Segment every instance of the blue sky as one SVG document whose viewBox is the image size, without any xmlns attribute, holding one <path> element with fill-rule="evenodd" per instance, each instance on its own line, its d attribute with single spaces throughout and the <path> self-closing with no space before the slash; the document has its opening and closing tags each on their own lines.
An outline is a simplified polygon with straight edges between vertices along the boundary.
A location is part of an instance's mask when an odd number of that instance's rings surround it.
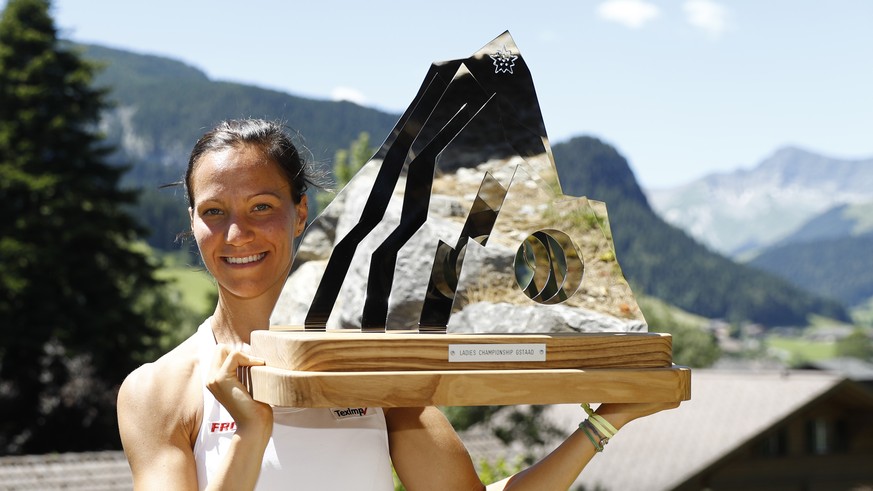
<svg viewBox="0 0 873 491">
<path fill-rule="evenodd" d="M 369 106 L 399 112 L 407 106 L 432 61 L 466 57 L 506 29 L 510 31 L 532 71 L 549 136 L 554 144 L 577 135 L 594 135 L 614 145 L 628 159 L 643 187 L 663 187 L 681 184 L 709 173 L 753 166 L 784 145 L 796 145 L 833 157 L 856 158 L 873 157 L 873 2 L 865 0 L 812 1 L 638 0 L 483 2 L 443 0 L 426 3 L 377 1 L 319 2 L 205 0 L 129 2 L 113 0 L 55 0 L 53 13 L 64 37 L 180 59 L 205 71 L 211 78 L 238 81 L 321 99 L 345 97 Z M 295 125 L 305 134 L 305 121 Z"/>
</svg>

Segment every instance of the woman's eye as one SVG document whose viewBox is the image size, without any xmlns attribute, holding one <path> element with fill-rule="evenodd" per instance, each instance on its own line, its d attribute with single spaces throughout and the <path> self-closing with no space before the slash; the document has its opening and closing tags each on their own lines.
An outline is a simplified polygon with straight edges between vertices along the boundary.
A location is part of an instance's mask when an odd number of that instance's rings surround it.
<svg viewBox="0 0 873 491">
<path fill-rule="evenodd" d="M 203 211 L 202 215 L 205 216 L 211 216 L 220 215 L 221 213 L 220 209 L 215 208 L 211 208 Z"/>
<path fill-rule="evenodd" d="M 253 207 L 254 211 L 265 211 L 270 209 L 271 207 L 270 205 L 263 203 L 262 204 L 258 204 Z"/>
</svg>

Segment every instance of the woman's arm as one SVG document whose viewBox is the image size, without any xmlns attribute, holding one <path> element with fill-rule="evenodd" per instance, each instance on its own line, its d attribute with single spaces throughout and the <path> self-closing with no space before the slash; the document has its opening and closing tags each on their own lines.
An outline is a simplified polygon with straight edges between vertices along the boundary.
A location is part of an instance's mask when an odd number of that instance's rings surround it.
<svg viewBox="0 0 873 491">
<path fill-rule="evenodd" d="M 421 408 L 391 408 L 385 410 L 388 432 L 390 452 L 394 468 L 407 490 L 412 491 L 433 490 L 482 491 L 484 487 L 478 477 L 468 452 L 445 416 L 435 406 Z"/>
<path fill-rule="evenodd" d="M 488 487 L 489 491 L 504 489 L 509 490 L 517 490 L 568 489 L 597 452 L 594 445 L 581 429 L 577 429 L 560 446 L 534 465 L 501 482 Z M 595 412 L 602 417 L 618 430 L 631 421 L 663 410 L 677 407 L 679 403 L 624 403 L 622 404 L 602 404 Z M 580 408 L 580 422 L 587 416 Z"/>
<path fill-rule="evenodd" d="M 169 373 L 164 378 L 155 374 L 155 365 L 144 365 L 128 375 L 120 388 L 117 403 L 117 413 L 121 440 L 132 472 L 135 490 L 164 490 L 169 489 L 198 490 L 196 472 L 190 435 L 195 417 L 185 417 L 183 407 L 187 405 L 184 383 L 179 376 Z"/>
<path fill-rule="evenodd" d="M 193 450 L 193 437 L 197 435 L 202 404 L 202 385 L 197 371 L 180 369 L 172 363 L 158 363 L 141 367 L 128 376 L 119 391 L 118 404 L 119 429 L 137 490 L 198 489 Z M 272 429 L 272 411 L 269 406 L 252 400 L 236 376 L 237 367 L 262 364 L 264 362 L 220 344 L 216 349 L 212 367 L 201 367 L 208 370 L 207 386 L 219 402 L 226 407 L 238 425 L 226 455 L 218 472 L 211 478 L 207 489 L 229 489 L 238 490 L 253 489 L 258 479 L 264 451 Z"/>
<path fill-rule="evenodd" d="M 210 477 L 208 490 L 243 490 L 254 489 L 258 479 L 265 450 L 272 432 L 273 414 L 269 405 L 254 401 L 248 391 L 240 382 L 237 375 L 238 367 L 264 365 L 264 361 L 220 343 L 216 348 L 206 385 L 220 404 L 226 408 L 236 423 L 236 430 L 232 438 L 229 450 L 223 461 L 223 465 L 215 475 Z"/>
<path fill-rule="evenodd" d="M 399 477 L 409 491 L 437 489 L 480 490 L 484 487 L 477 477 L 469 455 L 452 427 L 437 409 L 432 408 L 407 408 L 386 410 L 392 459 Z M 488 486 L 487 490 L 550 490 L 568 489 L 595 454 L 595 447 L 582 430 L 577 429 L 557 448 L 537 463 L 509 478 Z M 605 404 L 600 406 L 596 412 L 618 429 L 635 419 L 663 410 L 676 407 L 679 403 L 643 403 L 639 404 Z M 580 409 L 580 421 L 585 418 L 585 413 Z"/>
</svg>

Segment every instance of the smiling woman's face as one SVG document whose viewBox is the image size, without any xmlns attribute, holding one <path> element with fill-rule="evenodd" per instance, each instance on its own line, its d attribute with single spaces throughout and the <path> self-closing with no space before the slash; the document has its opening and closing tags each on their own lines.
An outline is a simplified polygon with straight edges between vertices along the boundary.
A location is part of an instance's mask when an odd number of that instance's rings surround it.
<svg viewBox="0 0 873 491">
<path fill-rule="evenodd" d="M 276 163 L 267 157 L 257 146 L 245 145 L 239 147 L 209 152 L 200 157 L 192 174 L 189 192 L 194 202 L 190 211 L 192 230 L 205 265 L 216 280 L 223 293 L 242 298 L 254 298 L 267 293 L 278 296 L 290 269 L 293 252 L 293 239 L 302 232 L 306 218 L 306 197 L 295 205 L 288 179 Z"/>
</svg>

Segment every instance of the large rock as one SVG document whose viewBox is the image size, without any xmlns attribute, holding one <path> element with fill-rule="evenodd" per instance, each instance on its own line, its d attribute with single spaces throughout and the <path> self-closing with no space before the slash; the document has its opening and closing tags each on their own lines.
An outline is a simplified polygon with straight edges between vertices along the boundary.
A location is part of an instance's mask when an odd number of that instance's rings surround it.
<svg viewBox="0 0 873 491">
<path fill-rule="evenodd" d="M 327 261 L 322 260 L 304 262 L 296 267 L 285 284 L 270 319 L 271 325 L 291 325 L 298 326 L 303 325 L 303 320 L 315 293 L 315 287 L 323 276 Z"/>
<path fill-rule="evenodd" d="M 514 261 L 518 245 L 504 233 L 503 240 L 489 240 L 485 247 L 471 241 L 467 246 L 448 328 L 455 332 L 557 332 L 646 331 L 645 323 L 631 315 L 621 318 L 594 311 L 609 303 L 607 287 L 587 288 L 582 297 L 588 301 L 585 306 L 545 305 L 535 303 L 525 296 L 515 282 Z M 388 329 L 413 329 L 417 327 L 432 271 L 437 245 L 441 241 L 453 247 L 457 244 L 465 219 L 485 169 L 499 178 L 509 179 L 507 167 L 491 161 L 478 170 L 460 169 L 454 174 L 440 177 L 453 181 L 435 186 L 429 200 L 427 220 L 397 253 L 393 275 L 393 287 L 388 298 L 388 314 L 385 324 Z M 273 324 L 302 325 L 317 287 L 322 280 L 326 265 L 336 244 L 360 222 L 379 169 L 379 162 L 370 161 L 310 226 L 302 240 L 293 271 L 287 282 L 271 320 Z M 395 188 L 393 197 L 376 227 L 358 244 L 327 323 L 329 329 L 358 328 L 366 301 L 372 254 L 400 223 L 405 179 L 402 175 Z M 518 213 L 532 216 L 534 222 L 542 210 L 522 208 Z M 524 185 L 535 186 L 532 181 Z"/>
<path fill-rule="evenodd" d="M 647 331 L 645 323 L 634 320 L 623 320 L 581 308 L 561 305 L 515 305 L 507 303 L 478 302 L 468 305 L 451 317 L 448 328 L 449 333 L 542 333 L 565 332 L 643 332 Z"/>
</svg>

